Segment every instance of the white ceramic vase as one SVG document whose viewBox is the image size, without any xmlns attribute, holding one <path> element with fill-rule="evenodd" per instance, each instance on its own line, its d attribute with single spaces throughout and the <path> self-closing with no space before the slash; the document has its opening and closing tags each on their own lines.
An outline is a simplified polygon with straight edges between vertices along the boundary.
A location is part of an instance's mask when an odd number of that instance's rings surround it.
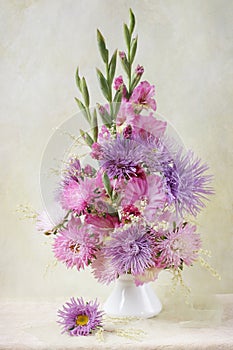
<svg viewBox="0 0 233 350">
<path fill-rule="evenodd" d="M 158 315 L 162 309 L 162 305 L 160 301 L 149 283 L 146 283 L 140 286 L 136 286 L 134 282 L 133 276 L 129 275 L 122 275 L 117 279 L 113 290 L 104 305 L 104 310 L 107 315 L 114 317 L 132 317 L 149 318 Z"/>
</svg>

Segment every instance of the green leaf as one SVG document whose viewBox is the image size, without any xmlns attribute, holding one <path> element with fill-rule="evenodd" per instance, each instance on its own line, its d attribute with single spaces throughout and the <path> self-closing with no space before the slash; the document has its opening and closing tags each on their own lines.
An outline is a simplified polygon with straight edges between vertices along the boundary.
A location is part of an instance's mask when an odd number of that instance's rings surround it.
<svg viewBox="0 0 233 350">
<path fill-rule="evenodd" d="M 97 142 L 98 136 L 98 123 L 97 114 L 96 107 L 93 112 L 92 120 L 93 136 L 94 141 Z"/>
<path fill-rule="evenodd" d="M 99 48 L 100 53 L 102 58 L 104 62 L 104 63 L 108 64 L 108 51 L 106 47 L 105 40 L 103 36 L 99 30 L 97 28 L 97 41 Z"/>
<path fill-rule="evenodd" d="M 127 46 L 127 48 L 130 48 L 131 36 L 131 35 L 128 28 L 126 24 L 124 24 L 124 33 L 125 39 Z"/>
<path fill-rule="evenodd" d="M 81 90 L 84 100 L 86 108 L 87 107 L 89 107 L 89 102 L 90 104 L 89 98 L 89 94 L 85 78 L 83 77 L 81 80 Z"/>
<path fill-rule="evenodd" d="M 94 141 L 90 135 L 86 132 L 85 132 L 81 129 L 80 128 L 80 133 L 82 137 L 83 138 L 87 145 L 91 147 L 94 142 Z"/>
<path fill-rule="evenodd" d="M 108 83 L 101 71 L 97 68 L 96 71 L 97 71 L 97 75 L 100 85 L 102 91 L 105 97 L 109 102 L 110 98 L 109 89 Z"/>
<path fill-rule="evenodd" d="M 108 176 L 106 172 L 104 173 L 102 178 L 105 189 L 110 198 L 111 198 L 112 194 L 112 188 L 109 177 Z"/>
<path fill-rule="evenodd" d="M 80 91 L 81 91 L 81 80 L 79 76 L 79 67 L 77 67 L 75 76 L 76 82 L 76 84 Z"/>
<path fill-rule="evenodd" d="M 83 103 L 79 99 L 75 97 L 75 99 L 77 103 L 79 108 L 88 122 L 89 124 L 90 122 L 90 120 L 85 107 Z"/>
<path fill-rule="evenodd" d="M 130 63 L 132 64 L 134 60 L 137 48 L 137 43 L 138 39 L 137 37 L 133 39 L 132 42 L 130 52 Z"/>
<path fill-rule="evenodd" d="M 112 84 L 114 77 L 116 69 L 117 54 L 117 50 L 116 49 L 112 56 L 109 66 L 109 76 L 110 84 Z"/>
<path fill-rule="evenodd" d="M 128 77 L 130 74 L 130 65 L 126 57 L 125 56 L 122 60 L 121 58 L 121 62 L 124 69 Z"/>
<path fill-rule="evenodd" d="M 131 8 L 130 9 L 130 15 L 129 30 L 129 31 L 132 36 L 133 31 L 135 27 L 135 16 Z"/>
</svg>

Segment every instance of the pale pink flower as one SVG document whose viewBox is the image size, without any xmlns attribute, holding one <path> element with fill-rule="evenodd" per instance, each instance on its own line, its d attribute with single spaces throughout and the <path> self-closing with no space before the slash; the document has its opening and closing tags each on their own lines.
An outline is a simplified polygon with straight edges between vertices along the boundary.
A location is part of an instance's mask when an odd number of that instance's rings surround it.
<svg viewBox="0 0 233 350">
<path fill-rule="evenodd" d="M 104 125 L 102 125 L 100 130 L 99 131 L 98 137 L 98 141 L 100 144 L 111 139 L 111 134 L 108 128 Z M 109 106 L 106 106 L 106 110 L 107 108 Z"/>
<path fill-rule="evenodd" d="M 110 258 L 107 258 L 102 250 L 101 251 L 97 251 L 95 254 L 96 258 L 92 263 L 93 274 L 96 279 L 101 283 L 108 284 L 115 280 L 118 276 L 118 274 L 112 263 Z"/>
<path fill-rule="evenodd" d="M 133 129 L 141 138 L 146 139 L 147 139 L 147 137 L 151 135 L 155 138 L 161 138 L 164 134 L 166 130 L 167 124 L 166 122 L 156 119 L 153 115 L 153 113 L 151 113 L 147 116 L 139 115 L 135 115 L 129 122 L 131 123 L 129 123 L 133 128 Z"/>
<path fill-rule="evenodd" d="M 150 85 L 148 81 L 143 81 L 135 88 L 130 98 L 130 102 L 133 104 L 134 108 L 137 112 L 140 112 L 143 108 L 156 110 L 156 103 L 155 99 L 153 99 L 154 94 L 155 96 L 155 89 L 154 85 Z"/>
<path fill-rule="evenodd" d="M 156 265 L 163 268 L 168 267 L 173 267 L 176 269 L 180 267 L 183 263 L 189 266 L 198 258 L 198 252 L 201 246 L 200 235 L 196 233 L 196 226 L 188 223 L 176 228 L 174 231 L 165 233 L 161 232 L 162 236 L 156 243 L 155 248 L 158 254 L 158 258 L 156 260 Z"/>
<path fill-rule="evenodd" d="M 157 279 L 159 274 L 162 270 L 161 268 L 153 267 L 146 269 L 143 274 L 137 275 L 134 276 L 135 280 L 136 287 L 137 286 L 142 285 L 149 282 L 154 281 Z"/>
<path fill-rule="evenodd" d="M 50 234 L 53 233 L 57 225 L 62 222 L 63 218 L 62 216 L 58 217 L 54 220 L 53 221 L 49 215 L 48 215 L 47 211 L 42 211 L 42 212 L 38 214 L 36 221 L 36 228 L 37 230 L 46 234 Z"/>
</svg>

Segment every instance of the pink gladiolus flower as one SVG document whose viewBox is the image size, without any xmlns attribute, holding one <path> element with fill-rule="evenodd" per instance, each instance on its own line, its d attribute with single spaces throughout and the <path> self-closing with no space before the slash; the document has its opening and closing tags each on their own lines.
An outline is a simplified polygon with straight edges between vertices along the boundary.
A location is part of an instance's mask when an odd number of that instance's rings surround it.
<svg viewBox="0 0 233 350">
<path fill-rule="evenodd" d="M 114 89 L 117 90 L 123 85 L 123 78 L 124 77 L 121 76 L 117 77 L 114 81 Z"/>
<path fill-rule="evenodd" d="M 136 115 L 130 120 L 130 124 L 135 132 L 140 135 L 141 138 L 145 139 L 150 135 L 156 138 L 161 138 L 164 134 L 166 130 L 167 124 L 166 122 L 156 119 L 151 112 L 148 116 Z"/>
<path fill-rule="evenodd" d="M 113 216 L 109 214 L 105 214 L 104 216 L 92 215 L 86 215 L 85 222 L 93 227 L 93 230 L 99 238 L 100 241 L 102 241 L 104 237 L 108 236 L 111 232 L 113 232 L 115 228 L 119 226 L 120 224 L 119 220 L 117 216 Z"/>
<path fill-rule="evenodd" d="M 163 183 L 161 179 L 158 175 L 151 175 L 146 178 L 133 178 L 127 183 L 121 204 L 123 207 L 129 205 L 134 205 L 139 208 L 140 213 L 144 210 L 143 214 L 148 221 L 153 220 L 153 218 L 159 208 L 163 207 L 166 201 L 166 196 Z"/>
<path fill-rule="evenodd" d="M 92 144 L 92 150 L 90 154 L 92 158 L 97 159 L 97 160 L 101 159 L 102 153 L 101 145 L 98 143 L 96 142 Z"/>
<path fill-rule="evenodd" d="M 139 65 L 138 65 L 135 70 L 136 75 L 141 76 L 144 72 L 144 67 Z"/>
<path fill-rule="evenodd" d="M 133 105 L 135 110 L 139 112 L 144 108 L 148 109 L 150 108 L 154 110 L 155 112 L 156 108 L 156 101 L 151 97 L 153 97 L 155 93 L 155 89 L 154 85 L 150 85 L 147 81 L 143 81 L 135 88 L 131 96 L 130 101 Z"/>
</svg>

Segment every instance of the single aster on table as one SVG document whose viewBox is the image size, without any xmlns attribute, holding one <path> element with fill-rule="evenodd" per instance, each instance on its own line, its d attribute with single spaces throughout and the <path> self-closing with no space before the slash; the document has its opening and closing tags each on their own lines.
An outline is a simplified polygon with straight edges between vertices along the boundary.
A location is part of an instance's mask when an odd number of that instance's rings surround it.
<svg viewBox="0 0 233 350">
<path fill-rule="evenodd" d="M 66 228 L 61 230 L 55 237 L 53 246 L 53 250 L 56 258 L 66 264 L 67 268 L 72 268 L 75 266 L 78 270 L 82 269 L 90 263 L 94 259 L 96 250 L 96 237 L 92 234 L 92 230 L 90 226 L 86 225 L 82 225 L 79 218 L 72 218 L 69 222 Z"/>
<path fill-rule="evenodd" d="M 94 331 L 99 327 L 102 327 L 102 321 L 103 311 L 98 310 L 99 306 L 96 299 L 95 301 L 84 302 L 83 298 L 72 298 L 62 307 L 64 309 L 58 310 L 58 316 L 59 318 L 58 323 L 62 325 L 63 327 L 62 333 L 68 332 L 72 336 L 86 336 L 90 334 Z"/>
<path fill-rule="evenodd" d="M 163 165 L 163 170 L 168 189 L 168 196 L 170 201 L 174 203 L 177 211 L 182 216 L 186 213 L 196 216 L 201 209 L 205 206 L 203 200 L 208 200 L 207 196 L 214 193 L 213 189 L 210 185 L 213 176 L 204 173 L 210 168 L 205 164 L 201 164 L 201 160 L 199 158 L 195 158 L 191 151 L 184 153 L 182 149 L 180 149 L 171 161 Z"/>
<path fill-rule="evenodd" d="M 122 274 L 130 272 L 134 275 L 143 273 L 145 269 L 154 265 L 152 258 L 153 249 L 151 246 L 151 241 L 147 229 L 143 226 L 139 224 L 135 224 L 126 229 L 119 229 L 115 231 L 111 238 L 106 244 L 105 253 L 106 257 L 111 259 L 111 264 L 119 274 Z"/>
<path fill-rule="evenodd" d="M 178 227 L 174 230 L 170 232 L 162 233 L 162 237 L 156 242 L 155 247 L 156 252 L 157 250 L 158 257 L 156 260 L 156 266 L 164 268 L 166 267 L 170 268 L 171 267 L 177 269 L 182 266 L 183 263 L 189 266 L 198 258 L 198 252 L 201 246 L 200 235 L 196 233 L 196 226 L 186 223 Z"/>
<path fill-rule="evenodd" d="M 132 177 L 137 176 L 137 172 L 144 160 L 145 155 L 145 151 L 141 145 L 136 142 L 132 140 L 121 137 L 117 137 L 116 139 L 105 143 L 102 146 L 102 158 L 100 162 L 101 167 L 105 170 L 110 178 L 125 179 L 129 179 Z"/>
</svg>

